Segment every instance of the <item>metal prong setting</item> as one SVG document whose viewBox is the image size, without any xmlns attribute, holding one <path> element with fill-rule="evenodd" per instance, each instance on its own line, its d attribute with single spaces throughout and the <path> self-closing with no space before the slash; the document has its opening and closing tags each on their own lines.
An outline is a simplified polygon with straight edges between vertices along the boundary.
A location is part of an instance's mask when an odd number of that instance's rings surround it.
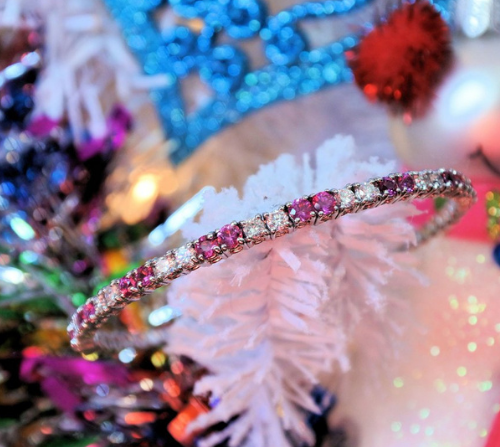
<svg viewBox="0 0 500 447">
<path fill-rule="evenodd" d="M 316 194 L 302 197 L 261 215 L 243 221 L 230 223 L 158 258 L 152 259 L 105 287 L 76 310 L 68 327 L 72 347 L 78 351 L 84 352 L 94 349 L 94 333 L 112 316 L 118 314 L 128 303 L 139 300 L 143 296 L 171 282 L 180 276 L 189 274 L 203 265 L 209 266 L 238 253 L 242 250 L 288 234 L 307 226 L 321 224 L 345 215 L 396 202 L 433 197 L 445 197 L 450 199 L 435 217 L 418 230 L 417 241 L 422 243 L 457 221 L 476 200 L 476 194 L 469 180 L 455 170 L 440 169 L 390 174 L 385 177 L 371 179 L 364 183 L 350 184 L 341 189 L 328 189 Z"/>
</svg>

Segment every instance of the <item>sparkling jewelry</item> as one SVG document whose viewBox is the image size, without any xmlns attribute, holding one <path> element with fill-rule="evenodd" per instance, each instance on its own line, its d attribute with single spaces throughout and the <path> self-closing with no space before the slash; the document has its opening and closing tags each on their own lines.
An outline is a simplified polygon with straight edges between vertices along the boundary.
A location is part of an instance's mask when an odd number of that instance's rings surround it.
<svg viewBox="0 0 500 447">
<path fill-rule="evenodd" d="M 317 225 L 345 215 L 400 201 L 439 197 L 450 198 L 436 215 L 417 232 L 417 242 L 421 243 L 458 221 L 476 200 L 476 194 L 469 179 L 454 170 L 442 170 L 399 173 L 361 183 L 350 184 L 341 189 L 327 190 L 308 196 L 304 196 L 268 212 L 243 221 L 230 223 L 176 249 L 169 251 L 163 256 L 151 260 L 100 290 L 95 297 L 89 298 L 74 314 L 68 328 L 72 346 L 76 351 L 86 352 L 94 350 L 101 337 L 95 331 L 112 316 L 117 314 L 128 304 L 183 275 L 189 274 L 203 265 L 209 266 L 254 245 L 280 237 L 309 225 Z"/>
</svg>

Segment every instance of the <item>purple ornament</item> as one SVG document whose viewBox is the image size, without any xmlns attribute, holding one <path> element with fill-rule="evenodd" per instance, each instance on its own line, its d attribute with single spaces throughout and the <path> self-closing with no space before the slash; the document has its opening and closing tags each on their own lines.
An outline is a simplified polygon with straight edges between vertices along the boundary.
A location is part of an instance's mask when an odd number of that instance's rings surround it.
<svg viewBox="0 0 500 447">
<path fill-rule="evenodd" d="M 45 137 L 49 136 L 52 131 L 59 126 L 59 121 L 53 119 L 45 115 L 40 115 L 33 118 L 28 125 L 26 130 L 34 137 L 39 138 Z"/>
<path fill-rule="evenodd" d="M 132 126 L 132 115 L 121 105 L 116 105 L 109 115 L 106 121 L 106 131 L 104 135 L 99 137 L 94 137 L 88 133 L 83 140 L 78 146 L 78 155 L 81 161 L 85 161 L 98 155 L 117 150 L 122 147 L 125 142 L 127 134 L 130 130 Z"/>
</svg>

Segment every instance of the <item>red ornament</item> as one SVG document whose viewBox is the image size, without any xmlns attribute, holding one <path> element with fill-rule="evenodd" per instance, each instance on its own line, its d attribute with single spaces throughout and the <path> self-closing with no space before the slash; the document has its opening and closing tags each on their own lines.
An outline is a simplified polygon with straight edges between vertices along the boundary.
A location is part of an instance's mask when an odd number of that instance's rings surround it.
<svg viewBox="0 0 500 447">
<path fill-rule="evenodd" d="M 426 1 L 417 0 L 413 3 L 405 3 L 389 15 L 387 19 L 379 24 L 365 36 L 353 51 L 348 52 L 347 57 L 357 84 L 371 101 L 380 101 L 388 104 L 395 113 L 423 114 L 434 96 L 436 89 L 451 66 L 452 54 L 450 31 L 447 24 L 433 6 Z"/>
<path fill-rule="evenodd" d="M 496 447 L 500 446 L 500 414 L 497 414 L 496 418 L 493 424 L 493 426 L 490 432 L 487 443 L 485 447 Z"/>
</svg>

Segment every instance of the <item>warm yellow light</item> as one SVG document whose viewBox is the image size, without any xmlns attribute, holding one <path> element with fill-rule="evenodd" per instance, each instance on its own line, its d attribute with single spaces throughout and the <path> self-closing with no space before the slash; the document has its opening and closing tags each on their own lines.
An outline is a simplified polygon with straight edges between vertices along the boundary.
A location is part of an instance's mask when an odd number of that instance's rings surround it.
<svg viewBox="0 0 500 447">
<path fill-rule="evenodd" d="M 164 353 L 160 351 L 156 351 L 151 357 L 151 361 L 153 365 L 157 368 L 161 368 L 166 362 L 167 359 Z"/>
<path fill-rule="evenodd" d="M 98 353 L 94 352 L 92 353 L 86 354 L 82 354 L 82 357 L 86 360 L 90 361 L 94 361 L 98 360 L 99 356 Z"/>
<path fill-rule="evenodd" d="M 150 391 L 153 389 L 154 385 L 153 381 L 152 380 L 148 378 L 143 378 L 139 383 L 140 387 L 145 391 Z"/>
<path fill-rule="evenodd" d="M 135 202 L 144 202 L 153 200 L 157 196 L 158 192 L 158 184 L 157 177 L 152 174 L 145 174 L 141 175 L 135 184 L 132 189 L 132 197 Z"/>
</svg>

